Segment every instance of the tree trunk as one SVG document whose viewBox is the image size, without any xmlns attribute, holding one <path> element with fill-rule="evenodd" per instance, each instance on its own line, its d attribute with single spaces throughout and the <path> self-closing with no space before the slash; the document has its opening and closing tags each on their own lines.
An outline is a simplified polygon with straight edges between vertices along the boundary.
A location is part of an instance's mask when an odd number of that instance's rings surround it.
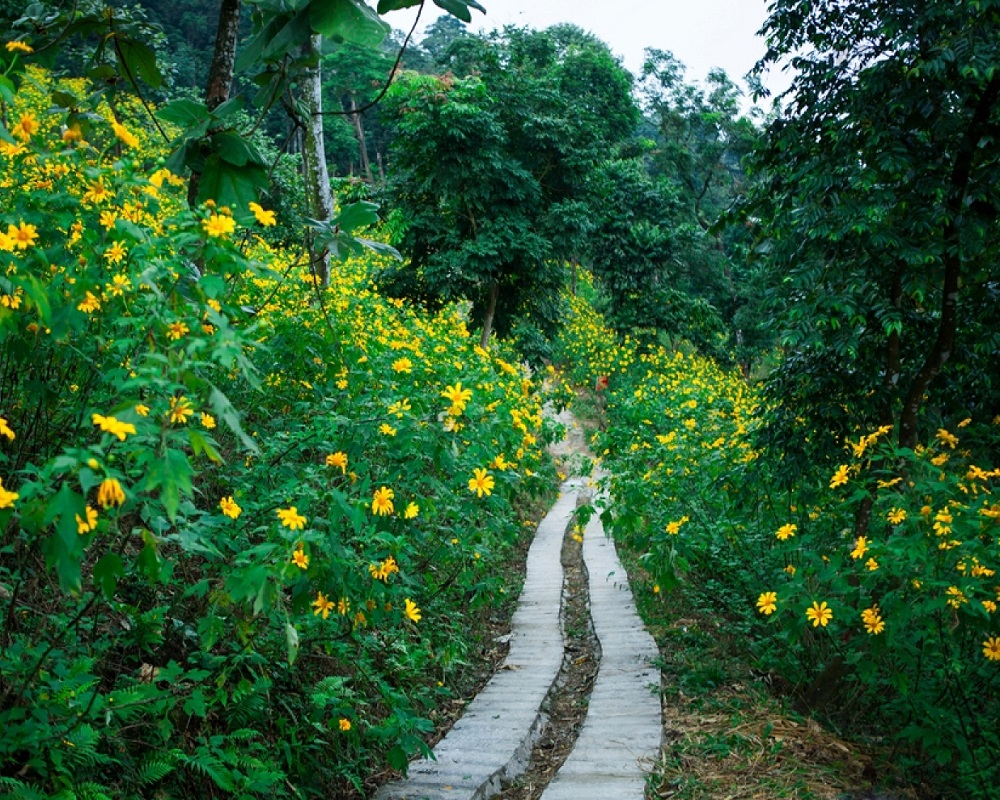
<svg viewBox="0 0 1000 800">
<path fill-rule="evenodd" d="M 499 285 L 497 281 L 490 283 L 487 307 L 484 314 L 483 323 L 483 330 L 481 340 L 481 346 L 484 350 L 488 348 L 489 340 L 492 333 L 493 325 L 495 317 L 499 290 Z"/>
<path fill-rule="evenodd" d="M 352 93 L 350 97 L 351 114 L 351 118 L 354 125 L 359 148 L 359 155 L 360 167 L 367 182 L 371 184 L 373 181 L 370 163 L 367 152 L 367 148 L 366 139 L 361 116 L 356 110 L 357 106 L 355 98 Z"/>
<path fill-rule="evenodd" d="M 334 205 L 325 155 L 322 109 L 322 78 L 320 60 L 321 35 L 312 35 L 305 46 L 308 66 L 303 69 L 302 79 L 303 103 L 307 115 L 303 127 L 303 165 L 310 213 L 315 220 L 326 223 L 334 216 Z M 320 250 L 310 243 L 310 257 L 316 277 L 322 286 L 330 285 L 330 255 L 327 249 Z"/>
<path fill-rule="evenodd" d="M 229 99 L 233 79 L 242 0 L 222 0 L 220 7 L 215 45 L 206 86 L 206 105 L 209 110 L 213 110 Z M 188 204 L 193 207 L 196 203 L 201 173 L 192 172 L 188 188 Z"/>
</svg>

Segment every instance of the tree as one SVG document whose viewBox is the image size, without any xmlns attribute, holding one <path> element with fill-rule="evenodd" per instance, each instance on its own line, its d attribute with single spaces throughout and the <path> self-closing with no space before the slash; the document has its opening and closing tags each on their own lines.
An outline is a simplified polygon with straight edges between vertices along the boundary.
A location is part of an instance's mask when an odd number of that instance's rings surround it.
<svg viewBox="0 0 1000 800">
<path fill-rule="evenodd" d="M 814 453 L 833 452 L 853 425 L 894 425 L 901 447 L 915 448 L 929 397 L 940 412 L 961 398 L 959 413 L 987 419 L 998 399 L 995 365 L 1000 357 L 991 302 L 1000 278 L 998 215 L 1000 210 L 1000 71 L 1000 11 L 994 3 L 933 1 L 914 5 L 872 0 L 854 3 L 778 0 L 765 27 L 770 47 L 758 71 L 789 57 L 797 75 L 787 95 L 788 109 L 769 126 L 764 144 L 752 160 L 760 181 L 741 219 L 756 229 L 759 253 L 770 263 L 772 305 L 784 328 L 781 341 L 790 354 L 771 381 L 771 404 L 787 421 L 806 414 L 817 431 L 808 444 Z M 767 434 L 789 452 L 802 452 L 801 437 L 791 425 L 776 425 Z M 969 381 L 968 369 L 982 370 L 991 360 L 994 366 Z"/>
<path fill-rule="evenodd" d="M 436 304 L 466 298 L 473 300 L 474 312 L 482 324 L 481 344 L 485 348 L 495 327 L 507 332 L 516 313 L 534 302 L 541 290 L 557 294 L 561 281 L 548 279 L 549 243 L 534 230 L 541 190 L 536 180 L 507 150 L 508 141 L 496 100 L 490 96 L 483 82 L 475 78 L 458 79 L 407 75 L 392 87 L 387 99 L 397 118 L 398 134 L 391 153 L 394 172 L 390 187 L 395 207 L 404 209 L 405 229 L 402 246 L 410 254 L 411 264 L 390 271 L 383 280 L 392 291 Z"/>
</svg>

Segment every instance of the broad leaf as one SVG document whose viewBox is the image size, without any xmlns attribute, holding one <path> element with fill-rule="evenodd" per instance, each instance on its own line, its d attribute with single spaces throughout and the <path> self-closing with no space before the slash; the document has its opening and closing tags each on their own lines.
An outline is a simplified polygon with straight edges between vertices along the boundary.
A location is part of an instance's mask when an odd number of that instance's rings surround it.
<svg viewBox="0 0 1000 800">
<path fill-rule="evenodd" d="M 367 47 L 375 47 L 379 45 L 392 28 L 361 0 L 313 0 L 309 7 L 310 11 L 310 23 L 314 31 L 337 41 L 343 41 Z"/>
<path fill-rule="evenodd" d="M 162 83 L 163 78 L 157 66 L 155 52 L 147 45 L 135 39 L 118 36 L 115 40 L 117 53 L 119 60 L 129 77 L 134 80 L 140 78 L 153 88 L 159 88 Z"/>
<path fill-rule="evenodd" d="M 471 13 L 468 9 L 473 8 L 485 14 L 487 10 L 474 0 L 434 0 L 435 4 L 449 13 L 467 23 L 471 23 Z"/>
<path fill-rule="evenodd" d="M 206 158 L 199 186 L 198 199 L 199 204 L 213 198 L 218 204 L 236 208 L 243 208 L 258 198 L 258 190 L 268 188 L 267 171 L 263 166 L 252 164 L 237 166 L 224 161 L 218 154 L 213 153 Z"/>
</svg>

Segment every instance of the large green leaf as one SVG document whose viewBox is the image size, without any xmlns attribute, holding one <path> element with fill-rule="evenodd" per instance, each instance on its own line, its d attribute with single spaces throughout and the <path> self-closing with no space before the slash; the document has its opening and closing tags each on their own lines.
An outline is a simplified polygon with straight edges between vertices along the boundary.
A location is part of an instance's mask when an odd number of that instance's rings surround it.
<svg viewBox="0 0 1000 800">
<path fill-rule="evenodd" d="M 178 99 L 167 104 L 156 112 L 156 116 L 163 121 L 174 124 L 183 129 L 185 137 L 197 138 L 206 134 L 210 123 L 210 113 L 207 106 L 203 103 L 188 99 Z"/>
<path fill-rule="evenodd" d="M 482 13 L 486 13 L 486 9 L 474 0 L 434 0 L 435 4 L 449 13 L 467 23 L 471 23 L 471 15 L 470 8 L 474 8 Z"/>
<path fill-rule="evenodd" d="M 284 15 L 281 19 L 287 20 L 263 49 L 262 58 L 266 61 L 297 50 L 306 42 L 311 32 L 309 10 L 309 5 L 293 16 Z"/>
<path fill-rule="evenodd" d="M 369 47 L 374 47 L 380 44 L 391 29 L 387 22 L 381 19 L 376 12 L 361 0 L 313 0 L 310 4 L 310 23 L 314 31 L 332 39 Z"/>
<path fill-rule="evenodd" d="M 226 163 L 241 167 L 249 165 L 263 166 L 263 159 L 252 143 L 234 131 L 226 131 L 213 135 L 212 142 L 213 148 Z"/>
<path fill-rule="evenodd" d="M 267 170 L 261 165 L 248 163 L 244 166 L 238 166 L 225 161 L 218 153 L 213 153 L 206 158 L 199 185 L 198 202 L 204 202 L 209 199 L 215 200 L 218 204 L 241 209 L 258 198 L 258 190 L 267 189 Z"/>
<path fill-rule="evenodd" d="M 153 88 L 159 88 L 162 83 L 163 78 L 157 66 L 155 54 L 151 47 L 140 41 L 118 35 L 116 39 L 116 51 L 119 61 L 131 79 L 140 78 Z"/>
</svg>

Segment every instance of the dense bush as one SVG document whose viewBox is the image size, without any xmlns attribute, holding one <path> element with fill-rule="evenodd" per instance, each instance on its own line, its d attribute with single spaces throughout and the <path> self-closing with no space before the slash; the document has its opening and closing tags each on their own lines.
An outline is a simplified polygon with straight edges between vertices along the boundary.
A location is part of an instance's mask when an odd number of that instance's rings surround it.
<svg viewBox="0 0 1000 800">
<path fill-rule="evenodd" d="M 594 442 L 607 467 L 614 504 L 608 514 L 617 538 L 639 552 L 661 590 L 677 587 L 700 598 L 706 610 L 747 635 L 748 648 L 803 702 L 840 722 L 864 720 L 870 730 L 889 735 L 932 764 L 945 766 L 963 797 L 991 797 L 998 776 L 996 720 L 1000 717 L 1000 577 L 1000 509 L 995 494 L 1000 474 L 989 462 L 1000 440 L 1000 418 L 931 423 L 931 440 L 914 451 L 891 445 L 891 429 L 858 430 L 815 469 L 823 476 L 818 482 L 805 472 L 791 489 L 776 490 L 774 454 L 755 451 L 753 432 L 768 421 L 768 412 L 742 377 L 700 357 L 654 349 L 638 357 L 626 348 L 595 347 L 594 343 L 611 341 L 599 318 L 577 298 L 572 326 L 564 335 L 563 351 L 578 358 L 573 375 L 591 381 L 587 369 L 613 375 L 607 406 L 607 430 Z M 618 372 L 602 357 L 610 351 L 627 369 Z"/>
<path fill-rule="evenodd" d="M 462 677 L 470 655 L 482 646 L 475 622 L 515 589 L 507 564 L 521 536 L 524 501 L 548 486 L 538 388 L 504 348 L 476 348 L 456 306 L 431 316 L 371 291 L 374 256 L 340 264 L 329 289 L 316 287 L 305 252 L 272 249 L 258 235 L 276 221 L 265 208 L 186 207 L 182 182 L 157 165 L 156 141 L 120 108 L 89 117 L 87 131 L 60 127 L 66 116 L 48 113 L 49 78 L 33 71 L 6 110 L 12 137 L 0 140 L 0 664 L 0 788 L 13 797 L 236 796 L 342 796 L 387 762 L 400 768 L 422 745 L 432 711 Z"/>
</svg>

